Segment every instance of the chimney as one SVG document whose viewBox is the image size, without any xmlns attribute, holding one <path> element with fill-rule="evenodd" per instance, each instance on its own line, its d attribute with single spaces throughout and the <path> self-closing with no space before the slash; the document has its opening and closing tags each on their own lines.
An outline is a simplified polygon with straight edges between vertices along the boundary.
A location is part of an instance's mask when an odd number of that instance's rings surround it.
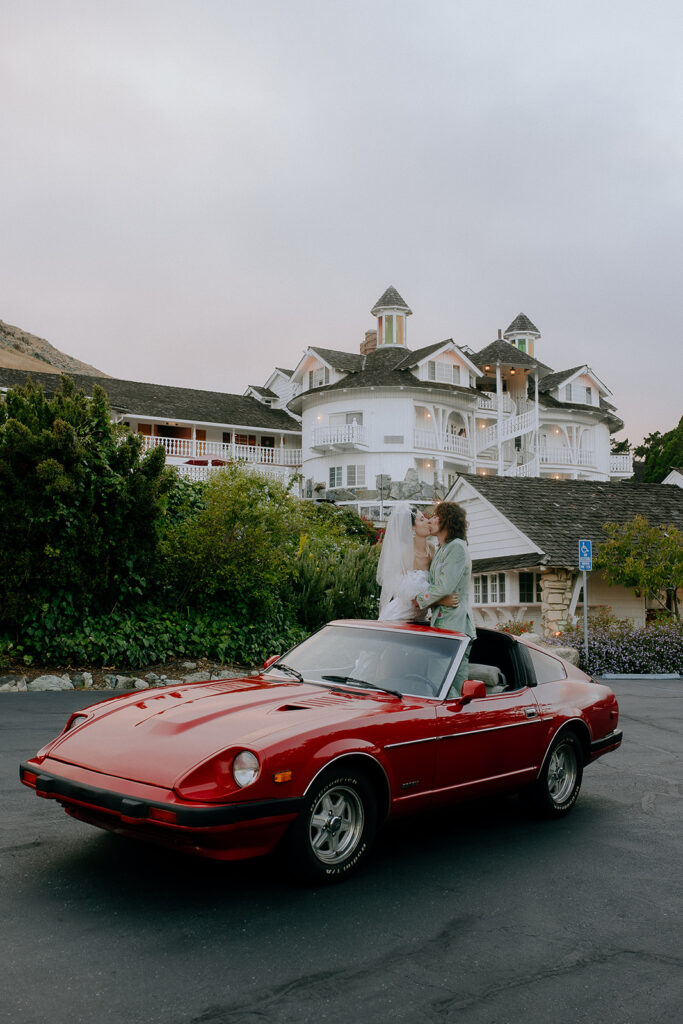
<svg viewBox="0 0 683 1024">
<path fill-rule="evenodd" d="M 498 329 L 498 340 L 502 340 L 502 330 L 500 329 Z"/>
<path fill-rule="evenodd" d="M 365 332 L 365 337 L 360 347 L 360 355 L 366 355 L 376 350 L 377 346 L 377 329 L 373 329 Z"/>
</svg>

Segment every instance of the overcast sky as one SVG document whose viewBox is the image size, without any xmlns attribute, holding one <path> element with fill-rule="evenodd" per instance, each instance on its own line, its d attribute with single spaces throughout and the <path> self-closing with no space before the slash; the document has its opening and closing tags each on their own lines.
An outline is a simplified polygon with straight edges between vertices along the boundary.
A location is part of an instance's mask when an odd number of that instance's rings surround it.
<svg viewBox="0 0 683 1024">
<path fill-rule="evenodd" d="M 543 333 L 536 355 L 557 370 L 588 363 L 610 389 L 630 440 L 673 428 L 681 414 L 683 235 L 683 4 L 678 0 L 279 0 L 0 0 L 0 317 L 117 377 L 241 393 L 249 383 L 263 384 L 275 365 L 294 368 L 307 344 L 357 352 L 377 297 L 392 283 L 412 308 L 407 341 L 413 349 L 447 338 L 481 349 L 522 310 Z"/>
</svg>

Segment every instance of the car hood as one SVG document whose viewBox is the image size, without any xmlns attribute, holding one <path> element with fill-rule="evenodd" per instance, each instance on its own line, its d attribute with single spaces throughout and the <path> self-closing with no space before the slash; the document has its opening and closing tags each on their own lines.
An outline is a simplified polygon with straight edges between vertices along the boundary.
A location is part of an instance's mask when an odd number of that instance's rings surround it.
<svg viewBox="0 0 683 1024">
<path fill-rule="evenodd" d="M 252 677 L 158 689 L 142 696 L 129 695 L 111 700 L 86 710 L 87 719 L 56 739 L 48 749 L 50 758 L 113 776 L 169 788 L 185 773 L 217 752 L 236 745 L 261 751 L 269 744 L 303 732 L 386 711 L 393 698 L 381 693 L 334 691 L 314 685 Z"/>
</svg>

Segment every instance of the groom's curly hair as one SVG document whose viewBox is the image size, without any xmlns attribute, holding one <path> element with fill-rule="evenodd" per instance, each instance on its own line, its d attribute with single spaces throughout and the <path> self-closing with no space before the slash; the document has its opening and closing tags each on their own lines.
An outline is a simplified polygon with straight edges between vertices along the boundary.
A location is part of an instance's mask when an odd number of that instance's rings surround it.
<svg viewBox="0 0 683 1024">
<path fill-rule="evenodd" d="M 456 503 L 452 502 L 440 502 L 434 510 L 434 514 L 439 522 L 441 529 L 446 529 L 446 540 L 451 541 L 459 538 L 466 542 L 467 530 L 467 518 L 464 509 Z"/>
</svg>

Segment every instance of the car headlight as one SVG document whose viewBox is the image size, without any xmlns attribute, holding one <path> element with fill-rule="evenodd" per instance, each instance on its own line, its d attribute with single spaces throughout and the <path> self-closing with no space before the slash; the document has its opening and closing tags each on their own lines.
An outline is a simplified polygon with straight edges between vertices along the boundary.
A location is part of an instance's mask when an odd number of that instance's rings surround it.
<svg viewBox="0 0 683 1024">
<path fill-rule="evenodd" d="M 260 767 L 258 758 L 250 751 L 245 750 L 237 754 L 233 761 L 232 772 L 235 782 L 241 787 L 245 787 L 254 782 L 258 775 Z"/>
</svg>

